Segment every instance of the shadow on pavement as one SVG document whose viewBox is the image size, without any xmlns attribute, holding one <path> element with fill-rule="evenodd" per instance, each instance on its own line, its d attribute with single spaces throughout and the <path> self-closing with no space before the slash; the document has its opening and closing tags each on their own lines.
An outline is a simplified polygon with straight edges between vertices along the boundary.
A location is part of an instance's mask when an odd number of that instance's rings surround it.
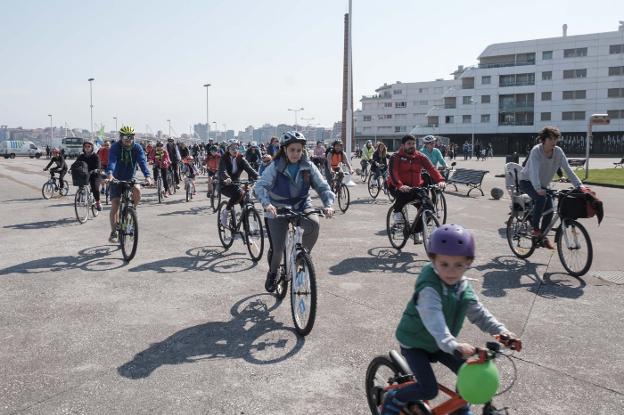
<svg viewBox="0 0 624 415">
<path fill-rule="evenodd" d="M 345 259 L 341 262 L 328 268 L 331 275 L 345 275 L 354 272 L 375 273 L 379 272 L 402 273 L 407 273 L 417 275 L 420 271 L 421 267 L 429 261 L 423 250 L 423 255 L 402 251 L 397 251 L 392 248 L 382 247 L 376 247 L 368 250 L 369 257 L 353 257 Z"/>
<path fill-rule="evenodd" d="M 13 229 L 29 230 L 59 227 L 65 226 L 71 224 L 78 224 L 77 220 L 73 217 L 71 218 L 67 218 L 56 220 L 44 221 L 27 223 L 8 225 L 4 226 L 4 228 Z"/>
<path fill-rule="evenodd" d="M 86 271 L 98 272 L 120 268 L 125 265 L 123 258 L 113 258 L 108 256 L 119 249 L 117 245 L 106 245 L 82 249 L 77 256 L 62 256 L 43 258 L 8 267 L 0 270 L 0 275 L 6 275 L 14 273 L 27 274 L 35 274 L 51 272 L 65 271 L 75 269 L 80 269 Z"/>
<path fill-rule="evenodd" d="M 163 259 L 149 263 L 142 264 L 130 269 L 130 272 L 154 271 L 160 273 L 209 271 L 219 273 L 234 273 L 249 270 L 257 265 L 246 255 L 242 253 L 227 253 L 221 246 L 207 246 L 189 249 L 184 256 Z"/>
<path fill-rule="evenodd" d="M 242 359 L 250 363 L 260 365 L 277 363 L 286 360 L 300 351 L 305 342 L 304 338 L 297 335 L 294 329 L 274 320 L 270 313 L 281 304 L 276 298 L 269 294 L 258 294 L 241 299 L 231 308 L 232 320 L 225 322 L 210 322 L 182 329 L 160 342 L 151 344 L 149 348 L 136 354 L 132 360 L 117 368 L 119 375 L 132 379 L 140 379 L 148 377 L 161 366 L 197 362 L 201 360 L 224 359 Z"/>
<path fill-rule="evenodd" d="M 209 206 L 204 206 L 202 207 L 193 207 L 189 209 L 185 210 L 176 211 L 165 213 L 160 214 L 157 216 L 165 216 L 188 215 L 198 215 L 207 212 L 211 213 L 213 209 Z"/>
<path fill-rule="evenodd" d="M 45 200 L 42 196 L 38 196 L 38 197 L 27 198 L 15 199 L 4 200 L 3 202 L 11 203 L 12 202 L 29 202 L 41 200 Z"/>
</svg>

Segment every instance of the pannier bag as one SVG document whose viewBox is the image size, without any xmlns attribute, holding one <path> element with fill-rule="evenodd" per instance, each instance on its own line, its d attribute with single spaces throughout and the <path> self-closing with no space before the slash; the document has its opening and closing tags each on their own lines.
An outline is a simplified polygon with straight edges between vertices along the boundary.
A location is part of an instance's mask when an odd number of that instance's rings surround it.
<svg viewBox="0 0 624 415">
<path fill-rule="evenodd" d="M 596 216 L 599 223 L 602 221 L 604 214 L 602 201 L 599 200 L 594 192 L 588 188 L 582 189 L 574 189 L 568 192 L 560 199 L 559 206 L 559 213 L 561 217 L 568 219 L 588 218 Z"/>
<path fill-rule="evenodd" d="M 72 181 L 74 186 L 86 186 L 89 182 L 89 175 L 88 166 L 86 162 L 82 161 L 76 161 L 71 167 Z"/>
</svg>

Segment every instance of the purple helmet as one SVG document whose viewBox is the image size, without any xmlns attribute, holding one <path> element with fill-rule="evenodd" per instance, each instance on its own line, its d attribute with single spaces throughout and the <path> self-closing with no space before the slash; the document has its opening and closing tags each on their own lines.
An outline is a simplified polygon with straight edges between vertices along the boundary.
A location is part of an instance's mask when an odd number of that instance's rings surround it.
<svg viewBox="0 0 624 415">
<path fill-rule="evenodd" d="M 428 254 L 437 254 L 453 256 L 462 256 L 475 258 L 475 242 L 472 233 L 460 225 L 454 224 L 444 224 L 439 227 L 431 234 L 428 246 Z"/>
</svg>

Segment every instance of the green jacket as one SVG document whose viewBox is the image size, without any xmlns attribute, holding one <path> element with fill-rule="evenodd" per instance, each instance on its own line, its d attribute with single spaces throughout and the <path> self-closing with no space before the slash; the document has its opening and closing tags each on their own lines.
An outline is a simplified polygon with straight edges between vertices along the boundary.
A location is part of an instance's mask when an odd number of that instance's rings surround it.
<svg viewBox="0 0 624 415">
<path fill-rule="evenodd" d="M 396 336 L 401 345 L 410 348 L 419 348 L 431 353 L 437 352 L 439 348 L 434 338 L 426 329 L 416 308 L 416 304 L 419 292 L 428 287 L 435 289 L 442 302 L 442 309 L 446 325 L 453 336 L 457 337 L 464 323 L 469 303 L 478 301 L 471 286 L 465 280 L 450 287 L 443 283 L 436 274 L 431 264 L 427 264 L 422 270 L 416 282 L 415 293 L 406 308 L 396 331 Z"/>
</svg>

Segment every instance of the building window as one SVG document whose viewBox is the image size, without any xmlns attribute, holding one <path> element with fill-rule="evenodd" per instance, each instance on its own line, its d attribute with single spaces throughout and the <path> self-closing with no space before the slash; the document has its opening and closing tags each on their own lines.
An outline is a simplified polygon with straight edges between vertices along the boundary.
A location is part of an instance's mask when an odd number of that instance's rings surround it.
<svg viewBox="0 0 624 415">
<path fill-rule="evenodd" d="M 564 58 L 585 57 L 587 56 L 587 47 L 583 47 L 585 48 L 578 48 L 564 49 Z"/>
<path fill-rule="evenodd" d="M 393 94 L 396 95 L 402 94 L 402 90 L 398 89 L 399 90 L 393 90 Z"/>
<path fill-rule="evenodd" d="M 403 102 L 396 102 L 395 104 L 395 108 L 406 108 L 407 104 L 405 101 L 401 101 Z"/>
<path fill-rule="evenodd" d="M 549 112 L 541 112 L 541 121 L 551 121 L 551 113 Z"/>
<path fill-rule="evenodd" d="M 368 126 L 364 127 L 363 126 L 363 131 L 371 131 L 372 129 L 372 127 Z"/>
<path fill-rule="evenodd" d="M 364 115 L 363 117 L 363 121 L 372 121 L 372 116 L 370 115 Z"/>
<path fill-rule="evenodd" d="M 565 121 L 572 121 L 585 120 L 585 112 L 583 111 L 566 111 L 562 112 L 562 120 Z"/>
<path fill-rule="evenodd" d="M 610 119 L 624 119 L 624 109 L 620 109 L 622 110 L 607 110 L 607 113 Z"/>
<path fill-rule="evenodd" d="M 542 80 L 552 80 L 552 71 L 545 71 L 543 72 L 542 73 Z"/>
<path fill-rule="evenodd" d="M 444 97 L 444 108 L 447 109 L 455 109 L 456 107 L 456 97 Z"/>
<path fill-rule="evenodd" d="M 407 127 L 405 126 L 395 126 L 394 132 L 397 133 L 403 132 L 407 132 Z"/>
<path fill-rule="evenodd" d="M 490 114 L 482 114 L 481 117 L 481 123 L 489 123 L 490 121 Z"/>
<path fill-rule="evenodd" d="M 471 123 L 471 115 L 462 115 L 462 123 L 466 124 L 467 123 Z"/>
<path fill-rule="evenodd" d="M 535 73 L 523 73 L 519 74 L 501 75 L 499 77 L 499 86 L 502 87 L 518 86 L 533 85 L 535 84 Z"/>
<path fill-rule="evenodd" d="M 624 88 L 609 88 L 608 91 L 608 98 L 624 98 Z"/>
<path fill-rule="evenodd" d="M 463 105 L 467 105 L 472 104 L 472 97 L 470 96 L 463 96 L 462 99 L 462 103 Z"/>
<path fill-rule="evenodd" d="M 614 67 L 609 67 L 609 70 L 608 75 L 611 76 L 620 76 L 624 75 L 624 66 L 618 66 Z"/>
<path fill-rule="evenodd" d="M 552 99 L 552 92 L 542 92 L 541 95 L 541 100 L 544 101 L 551 101 Z"/>
<path fill-rule="evenodd" d="M 624 44 L 618 44 L 614 45 L 610 45 L 609 49 L 609 53 L 612 54 L 623 54 L 624 52 Z"/>
<path fill-rule="evenodd" d="M 419 88 L 418 91 L 418 93 L 426 93 L 428 92 L 428 88 Z"/>
<path fill-rule="evenodd" d="M 490 97 L 490 95 L 482 95 L 481 98 L 481 102 L 482 104 L 486 104 L 491 102 Z"/>
<path fill-rule="evenodd" d="M 574 90 L 572 91 L 563 91 L 562 94 L 562 99 L 564 100 L 585 99 L 586 97 L 586 91 L 584 90 Z"/>
<path fill-rule="evenodd" d="M 378 120 L 391 119 L 392 119 L 392 114 L 382 114 L 378 115 Z"/>
<path fill-rule="evenodd" d="M 567 70 L 563 70 L 563 79 L 567 79 L 586 78 L 587 76 L 587 69 L 571 69 Z"/>
<path fill-rule="evenodd" d="M 384 104 L 384 108 L 392 108 L 392 102 L 385 102 Z"/>
<path fill-rule="evenodd" d="M 474 89 L 474 77 L 464 77 L 466 78 L 462 78 L 462 89 Z"/>
<path fill-rule="evenodd" d="M 543 51 L 542 54 L 542 59 L 545 60 L 551 60 L 553 57 L 553 51 Z"/>
<path fill-rule="evenodd" d="M 439 117 L 437 116 L 427 116 L 427 127 L 438 127 L 439 123 Z"/>
<path fill-rule="evenodd" d="M 445 116 L 445 123 L 448 124 L 453 124 L 454 122 L 454 116 Z"/>
<path fill-rule="evenodd" d="M 491 76 L 482 76 L 481 81 L 482 85 L 491 84 Z"/>
</svg>

